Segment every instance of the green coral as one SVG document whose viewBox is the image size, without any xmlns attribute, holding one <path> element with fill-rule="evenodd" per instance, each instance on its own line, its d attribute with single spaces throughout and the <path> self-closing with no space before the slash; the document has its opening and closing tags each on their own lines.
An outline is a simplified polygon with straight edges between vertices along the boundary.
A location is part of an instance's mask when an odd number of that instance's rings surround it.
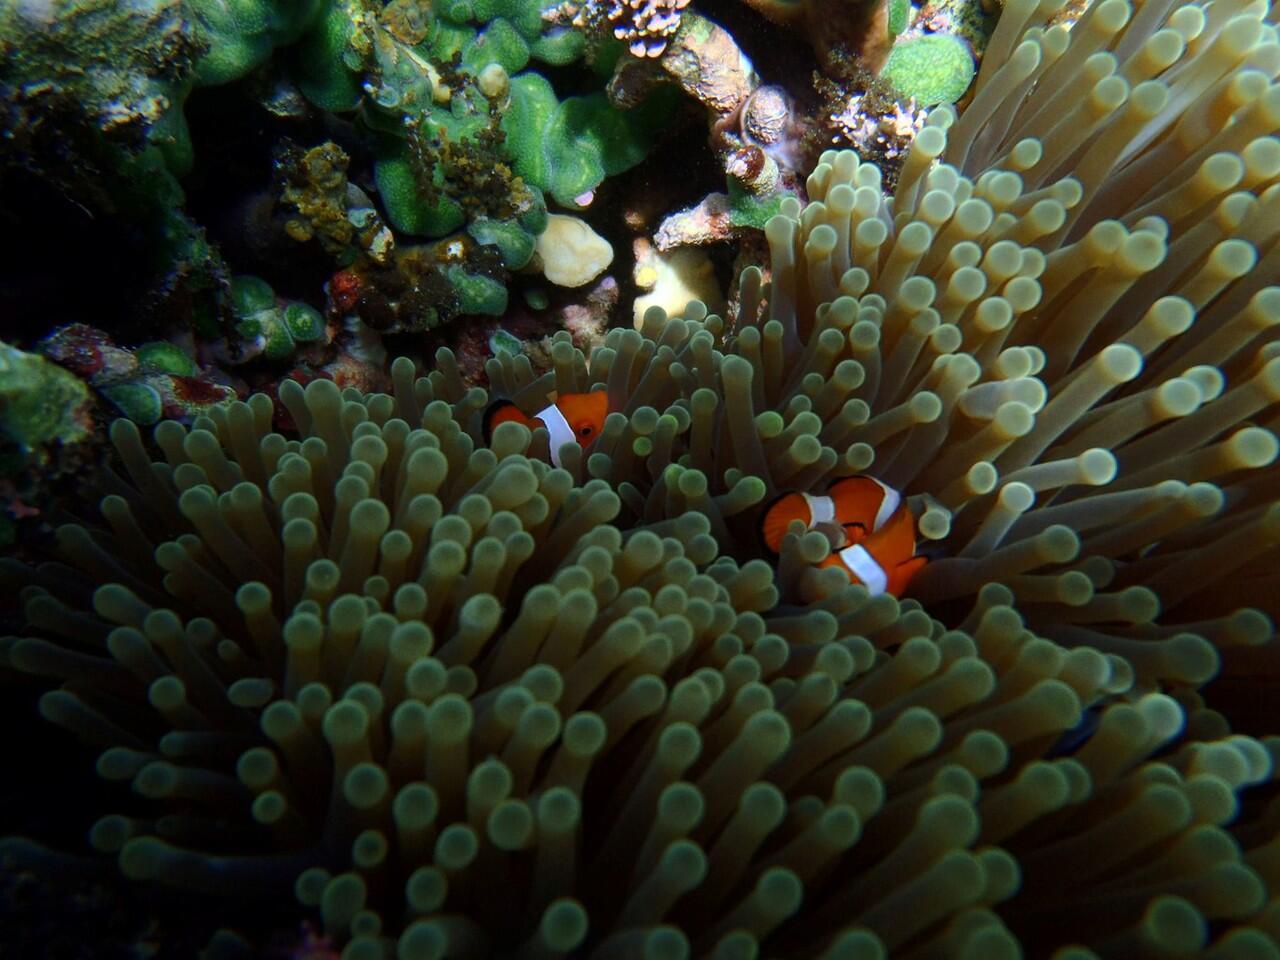
<svg viewBox="0 0 1280 960">
<path fill-rule="evenodd" d="M 350 68 L 350 64 L 359 65 L 359 59 L 352 55 L 350 45 L 355 30 L 347 2 L 329 2 L 313 23 L 313 28 L 299 44 L 295 79 L 304 96 L 320 109 L 340 112 L 353 110 L 359 105 L 362 95 L 359 75 Z"/>
<path fill-rule="evenodd" d="M 467 228 L 468 233 L 478 244 L 496 246 L 502 257 L 503 266 L 516 271 L 526 266 L 532 257 L 535 246 L 535 236 L 515 221 L 506 221 L 483 218 L 473 221 Z"/>
<path fill-rule="evenodd" d="M 142 381 L 133 381 L 105 386 L 100 389 L 101 394 L 117 408 L 123 416 L 134 422 L 144 426 L 156 424 L 163 416 L 163 401 L 158 391 L 149 383 Z"/>
<path fill-rule="evenodd" d="M 246 316 L 275 306 L 275 295 L 270 285 L 259 277 L 247 275 L 233 277 L 230 286 L 230 294 L 233 308 L 237 315 Z"/>
<path fill-rule="evenodd" d="M 524 350 L 523 342 L 517 337 L 506 330 L 498 329 L 493 332 L 489 339 L 488 344 L 495 357 L 501 350 L 514 357 L 522 354 Z"/>
<path fill-rule="evenodd" d="M 432 169 L 429 182 L 432 195 L 427 200 L 423 182 L 419 177 L 407 145 L 399 144 L 386 149 L 376 168 L 376 182 L 388 219 L 398 232 L 422 236 L 444 236 L 462 227 L 465 221 L 460 204 L 439 192 L 444 186 L 443 169 Z"/>
<path fill-rule="evenodd" d="M 324 336 L 326 327 L 324 317 L 318 310 L 306 303 L 296 301 L 287 304 L 282 311 L 283 325 L 295 342 L 308 342 L 318 340 Z"/>
<path fill-rule="evenodd" d="M 299 301 L 280 303 L 268 282 L 254 276 L 244 275 L 232 278 L 229 296 L 231 307 L 236 319 L 236 331 L 242 339 L 242 361 L 263 355 L 271 361 L 290 358 L 300 345 L 323 339 L 326 333 L 326 322 L 322 314 L 312 306 Z"/>
<path fill-rule="evenodd" d="M 880 75 L 889 81 L 903 98 L 914 98 L 918 106 L 927 107 L 945 103 L 954 103 L 965 93 L 974 76 L 975 66 L 969 45 L 957 37 L 947 34 L 927 34 L 898 42 L 894 45 Z"/>
<path fill-rule="evenodd" d="M 887 7 L 887 30 L 891 39 L 902 33 L 906 30 L 910 20 L 911 8 L 909 0 L 888 0 Z"/>
<path fill-rule="evenodd" d="M 641 161 L 670 114 L 674 90 L 657 90 L 644 104 L 626 113 L 612 107 L 603 92 L 559 100 L 548 81 L 539 74 L 525 74 L 511 81 L 511 103 L 501 122 L 515 159 L 514 169 L 520 176 L 543 189 L 563 205 L 574 206 L 576 198 L 594 189 L 607 177 L 623 172 Z"/>
<path fill-rule="evenodd" d="M 736 227 L 762 230 L 769 219 L 779 213 L 785 198 L 796 196 L 792 191 L 780 190 L 763 195 L 756 195 L 745 189 L 731 177 L 728 182 L 728 198 L 730 222 Z"/>
<path fill-rule="evenodd" d="M 48 445 L 70 445 L 85 439 L 89 429 L 88 411 L 91 401 L 89 390 L 81 380 L 65 369 L 37 354 L 27 353 L 0 341 L 0 438 L 16 446 L 26 455 Z"/>
<path fill-rule="evenodd" d="M 463 314 L 483 314 L 499 316 L 505 312 L 507 304 L 507 293 L 505 285 L 494 279 L 483 275 L 469 273 L 459 266 L 453 266 L 446 269 L 445 275 L 459 296 L 459 312 Z"/>
<path fill-rule="evenodd" d="M 166 373 L 183 376 L 199 376 L 199 368 L 192 357 L 179 347 L 166 341 L 157 341 L 140 345 L 132 352 L 142 369 L 151 372 Z"/>
<path fill-rule="evenodd" d="M 200 85 L 220 85 L 239 79 L 267 60 L 275 47 L 295 41 L 316 19 L 322 7 L 322 0 L 296 0 L 279 3 L 261 0 L 189 0 L 188 6 L 210 50 L 198 61 L 196 74 Z"/>
<path fill-rule="evenodd" d="M 583 36 L 576 31 L 548 25 L 542 19 L 542 3 L 531 0 L 443 3 L 431 8 L 428 40 L 410 48 L 384 36 L 375 46 L 379 87 L 373 98 L 377 104 L 401 108 L 435 156 L 424 158 L 422 152 L 393 147 L 380 159 L 378 176 L 392 223 L 408 232 L 440 237 L 456 228 L 457 212 L 440 197 L 487 194 L 462 181 L 462 190 L 451 191 L 451 181 L 461 164 L 447 155 L 465 141 L 485 140 L 485 132 L 495 129 L 488 99 L 479 92 L 474 78 L 495 64 L 509 76 L 505 97 L 496 111 L 500 136 L 489 135 L 485 148 L 527 186 L 537 187 L 565 206 L 596 187 L 605 178 L 633 166 L 643 158 L 670 110 L 663 96 L 656 96 L 633 111 L 619 111 L 600 92 L 560 99 L 544 76 L 525 69 L 533 59 L 554 65 L 570 63 L 584 52 Z M 421 178 L 428 172 L 431 182 L 419 185 L 421 211 L 411 210 L 407 165 Z M 519 184 L 508 182 L 508 189 L 516 193 Z"/>
</svg>

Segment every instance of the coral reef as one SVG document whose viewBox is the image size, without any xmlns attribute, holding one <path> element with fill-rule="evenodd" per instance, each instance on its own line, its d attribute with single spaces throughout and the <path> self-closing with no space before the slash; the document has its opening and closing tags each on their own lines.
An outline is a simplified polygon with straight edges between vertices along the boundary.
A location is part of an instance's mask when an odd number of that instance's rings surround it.
<svg viewBox="0 0 1280 960">
<path fill-rule="evenodd" d="M 296 213 L 287 219 L 284 228 L 290 238 L 301 244 L 316 240 L 325 252 L 341 264 L 349 264 L 362 254 L 377 264 L 386 265 L 394 248 L 394 238 L 367 195 L 348 180 L 347 173 L 350 157 L 336 143 L 328 142 L 305 151 L 294 145 L 286 146 L 276 163 L 281 200 Z"/>
<path fill-rule="evenodd" d="M 49 488 L 72 476 L 97 454 L 91 441 L 94 424 L 92 397 L 80 379 L 37 354 L 27 353 L 0 341 L 0 546 L 9 547 L 15 542 L 18 524 L 39 514 L 42 506 L 50 501 Z"/>
<path fill-rule="evenodd" d="M 222 381 L 217 371 L 201 369 L 189 352 L 169 342 L 152 342 L 131 349 L 118 346 L 107 332 L 84 324 L 71 324 L 57 329 L 40 343 L 40 353 L 76 374 L 96 390 L 122 414 L 138 424 L 151 425 L 164 418 L 187 421 L 211 407 L 236 398 L 236 386 Z"/>
<path fill-rule="evenodd" d="M 854 147 L 862 158 L 878 164 L 888 190 L 892 191 L 898 166 L 931 106 L 958 102 L 969 88 L 975 73 L 975 55 L 980 55 L 996 22 L 981 0 L 939 0 L 916 9 L 907 0 L 829 5 L 805 0 L 744 0 L 779 23 L 801 30 L 814 46 L 822 69 L 812 76 L 821 104 L 816 123 L 827 145 Z"/>
<path fill-rule="evenodd" d="M 90 399 L 88 391 L 80 380 L 38 355 L 27 353 L 0 342 L 0 434 L 25 457 L 41 457 L 57 446 L 73 446 L 86 438 L 91 428 Z"/>
<path fill-rule="evenodd" d="M 109 0 L 50 0 L 44 3 L 9 3 L 0 12 L 0 111 L 7 134 L 2 157 L 6 163 L 23 165 L 38 175 L 54 180 L 65 192 L 98 209 L 169 207 L 174 184 L 158 154 L 180 166 L 189 143 L 177 143 L 170 106 L 182 100 L 193 79 L 197 59 L 207 49 L 192 26 L 189 7 L 178 0 L 155 0 L 123 7 Z"/>
<path fill-rule="evenodd" d="M 514 0 L 504 4 L 419 4 L 420 28 L 408 40 L 425 39 L 426 59 L 385 25 L 389 14 L 384 10 L 373 44 L 377 64 L 374 103 L 410 129 L 409 141 L 390 136 L 378 169 L 379 186 L 386 199 L 390 221 L 403 231 L 438 238 L 460 227 L 467 218 L 461 203 L 489 199 L 507 207 L 496 219 L 517 218 L 533 201 L 529 188 L 538 188 L 564 206 L 574 206 L 608 177 L 634 165 L 644 158 L 667 119 L 669 101 L 659 96 L 621 112 L 599 92 L 560 99 L 544 76 L 527 68 L 532 59 L 559 66 L 579 58 L 585 47 L 582 33 L 543 21 L 541 5 L 533 0 Z"/>
<path fill-rule="evenodd" d="M 88 215 L 114 220 L 143 239 L 144 263 L 156 277 L 149 292 L 155 300 L 174 296 L 197 309 L 208 309 L 222 276 L 222 265 L 208 244 L 203 230 L 183 213 L 184 195 L 174 174 L 190 166 L 190 144 L 180 112 L 176 110 L 194 81 L 197 60 L 207 48 L 192 24 L 190 8 L 180 0 L 150 0 L 122 5 L 112 0 L 50 0 L 5 3 L 0 10 L 0 172 L 15 190 L 30 182 L 45 184 L 51 196 Z M 22 224 L 22 236 L 39 232 L 34 224 Z"/>
<path fill-rule="evenodd" d="M 279 302 L 271 286 L 260 278 L 246 275 L 232 278 L 229 291 L 239 339 L 232 348 L 228 362 L 239 363 L 250 361 L 260 356 L 272 360 L 292 358 L 298 348 L 314 342 L 332 340 L 332 334 L 324 318 L 318 310 L 303 302 Z"/>
<path fill-rule="evenodd" d="M 891 192 L 896 185 L 899 168 L 906 156 L 912 141 L 923 125 L 927 115 L 925 111 L 898 102 L 883 80 L 859 73 L 853 83 L 837 83 L 820 78 L 815 85 L 825 102 L 824 125 L 831 131 L 831 143 L 853 147 L 861 157 L 875 164 L 881 170 L 884 187 Z"/>
<path fill-rule="evenodd" d="M 846 72 L 851 58 L 864 69 L 892 80 L 904 98 L 915 98 L 922 107 L 938 102 L 954 102 L 963 94 L 974 74 L 972 49 L 981 52 L 996 19 L 988 12 L 987 0 L 942 0 L 926 3 L 917 11 L 908 0 L 889 0 L 834 4 L 813 0 L 744 0 L 745 3 L 779 24 L 799 30 L 809 41 L 825 74 L 833 76 Z"/>
<path fill-rule="evenodd" d="M 298 291 L 312 264 L 357 274 L 422 273 L 423 253 L 396 256 L 415 237 L 465 246 L 465 264 L 450 255 L 421 283 L 409 277 L 411 308 L 406 312 L 391 295 L 396 329 L 416 330 L 475 312 L 501 314 L 511 271 L 523 268 L 547 222 L 543 196 L 574 209 L 587 205 L 604 178 L 638 164 L 669 124 L 674 91 L 658 91 L 633 109 L 619 110 L 599 88 L 622 50 L 616 41 L 594 45 L 565 97 L 538 70 L 577 64 L 589 47 L 582 31 L 551 23 L 538 0 L 462 3 L 247 0 L 229 5 L 216 0 L 158 0 L 123 7 L 94 0 L 7 4 L 0 18 L 0 82 L 7 133 L 0 162 L 47 182 L 87 216 L 119 217 L 122 232 L 137 232 L 150 260 L 146 303 L 135 326 L 165 337 L 182 315 L 199 342 L 233 361 L 282 359 L 290 348 L 283 322 L 247 334 L 246 320 L 225 310 L 228 273 L 200 227 L 187 217 L 180 179 L 189 176 L 204 186 L 222 173 L 197 164 L 187 118 L 203 89 L 239 84 L 226 97 L 250 97 L 266 106 L 274 121 L 253 132 L 273 155 L 270 190 L 264 171 L 229 248 L 243 242 L 257 263 L 237 265 Z M 641 20 L 660 33 L 662 18 L 637 12 Z"/>
<path fill-rule="evenodd" d="M 571 343 L 586 355 L 602 344 L 619 301 L 619 284 L 607 273 L 593 284 L 571 291 L 557 291 L 555 304 L 540 290 L 529 291 L 522 304 L 512 304 L 502 317 L 441 330 L 429 342 L 429 346 L 449 348 L 455 356 L 462 383 L 468 387 L 489 387 L 487 364 L 502 349 L 513 357 L 524 355 L 534 371 L 543 372 L 553 368 L 552 350 L 561 331 L 569 334 Z"/>
<path fill-rule="evenodd" d="M 143 433 L 126 419 L 110 430 L 121 473 L 107 472 L 97 516 L 59 527 L 46 563 L 0 567 L 22 603 L 24 629 L 0 642 L 3 668 L 48 679 L 41 715 L 100 748 L 98 775 L 123 787 L 88 841 L 126 876 L 234 904 L 294 894 L 346 956 L 851 957 L 1273 957 L 1280 951 L 1280 738 L 1265 706 L 1280 675 L 1280 501 L 1277 496 L 1280 413 L 1280 104 L 1276 29 L 1266 4 L 1162 5 L 1100 0 L 1068 30 L 1056 0 L 1007 0 L 965 110 L 934 108 L 905 155 L 890 195 L 877 165 L 831 150 L 765 225 L 769 262 L 743 271 L 730 318 L 692 302 L 676 318 L 657 307 L 586 354 L 559 333 L 545 375 L 503 348 L 485 364 L 489 390 L 474 387 L 449 349 L 422 377 L 406 357 L 392 363 L 390 392 L 320 379 L 278 387 L 296 436 L 276 432 L 274 400 L 261 393 Z M 784 536 L 776 566 L 761 559 L 760 511 L 775 497 L 863 473 L 904 491 L 931 559 L 903 599 L 869 593 L 823 562 L 833 545 L 822 530 Z M 498 397 L 534 413 L 555 396 L 602 391 L 611 411 L 594 443 L 564 443 L 551 467 L 548 431 L 505 422 L 484 439 L 484 411 Z M 0 857 L 33 871 L 68 862 L 36 839 L 7 838 Z M 359 303 L 368 274 L 331 282 L 334 301 Z"/>
<path fill-rule="evenodd" d="M 876 0 L 872 2 L 826 3 L 821 0 L 742 0 L 776 24 L 798 30 L 808 39 L 820 64 L 827 70 L 848 56 L 855 56 L 875 69 L 882 65 L 893 35 L 899 32 L 890 27 L 890 3 L 885 0 Z M 902 18 L 900 6 L 898 20 Z"/>
<path fill-rule="evenodd" d="M 507 309 L 508 297 L 505 281 L 510 263 L 525 264 L 532 255 L 531 237 L 518 230 L 502 233 L 485 231 L 489 221 L 480 221 L 474 230 L 484 239 L 479 243 L 466 233 L 429 244 L 398 247 L 386 267 L 368 264 L 341 271 L 330 284 L 330 305 L 334 314 L 356 320 L 375 335 L 425 331 L 451 321 L 462 314 L 499 316 Z"/>
<path fill-rule="evenodd" d="M 633 57 L 660 57 L 668 46 L 669 38 L 676 33 L 682 23 L 682 12 L 689 4 L 689 0 L 586 0 L 569 0 L 556 10 L 556 19 L 570 19 L 574 26 L 584 30 L 606 28 L 615 39 L 625 42 Z"/>
<path fill-rule="evenodd" d="M 711 142 L 726 174 L 728 194 L 710 193 L 698 206 L 674 215 L 661 229 L 658 243 L 663 250 L 687 243 L 704 243 L 727 239 L 743 228 L 760 228 L 784 196 L 793 194 L 796 172 L 807 162 L 802 142 L 807 131 L 787 94 L 777 86 L 762 86 L 753 66 L 726 29 L 691 11 L 686 11 L 654 59 L 623 59 L 618 62 L 608 88 L 610 98 L 624 106 L 638 102 L 655 87 L 672 84 L 705 108 L 711 131 Z M 727 207 L 731 216 L 725 218 L 721 212 Z"/>
</svg>

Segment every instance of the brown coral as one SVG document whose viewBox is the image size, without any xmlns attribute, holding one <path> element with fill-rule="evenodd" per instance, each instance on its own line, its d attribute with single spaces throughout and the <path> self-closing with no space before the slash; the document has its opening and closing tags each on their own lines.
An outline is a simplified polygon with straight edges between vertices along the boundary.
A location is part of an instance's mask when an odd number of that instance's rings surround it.
<svg viewBox="0 0 1280 960">
<path fill-rule="evenodd" d="M 891 41 L 888 31 L 887 4 L 881 0 L 845 0 L 841 2 L 827 2 L 823 0 L 741 0 L 777 24 L 797 30 L 809 40 L 820 63 L 828 70 L 852 54 L 870 70 L 878 70 L 887 57 Z"/>
</svg>

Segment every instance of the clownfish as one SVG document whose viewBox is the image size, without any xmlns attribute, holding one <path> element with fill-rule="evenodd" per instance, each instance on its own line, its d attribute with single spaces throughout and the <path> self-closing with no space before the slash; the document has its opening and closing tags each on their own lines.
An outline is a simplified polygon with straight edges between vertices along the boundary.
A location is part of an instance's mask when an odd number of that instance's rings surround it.
<svg viewBox="0 0 1280 960">
<path fill-rule="evenodd" d="M 807 531 L 822 525 L 840 526 L 845 542 L 818 565 L 822 567 L 838 566 L 846 570 L 853 582 L 864 584 L 872 595 L 884 593 L 900 596 L 915 573 L 924 566 L 927 558 L 915 555 L 915 518 L 899 492 L 871 477 L 858 476 L 841 479 L 831 486 L 824 497 L 802 493 L 787 493 L 773 502 L 762 517 L 761 532 L 765 545 L 775 554 L 780 551 L 782 539 L 793 522 L 799 521 Z"/>
<path fill-rule="evenodd" d="M 588 393 L 566 394 L 533 416 L 528 416 L 509 400 L 500 400 L 489 406 L 484 415 L 484 434 L 487 443 L 497 425 L 506 422 L 519 423 L 532 430 L 543 426 L 549 433 L 550 459 L 554 466 L 561 467 L 560 447 L 574 441 L 584 448 L 594 441 L 602 431 L 605 419 L 609 412 L 607 392 L 595 391 Z"/>
</svg>

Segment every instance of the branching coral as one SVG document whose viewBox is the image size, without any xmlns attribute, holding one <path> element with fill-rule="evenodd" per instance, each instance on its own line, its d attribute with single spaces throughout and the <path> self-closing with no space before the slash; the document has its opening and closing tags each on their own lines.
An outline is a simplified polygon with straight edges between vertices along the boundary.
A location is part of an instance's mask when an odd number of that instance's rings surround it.
<svg viewBox="0 0 1280 960">
<path fill-rule="evenodd" d="M 665 51 L 669 38 L 677 32 L 682 20 L 682 12 L 689 4 L 689 0 L 611 0 L 607 2 L 568 0 L 556 12 L 558 18 L 571 18 L 575 26 L 585 30 L 605 25 L 615 38 L 627 44 L 629 52 L 636 57 L 658 57 Z"/>
<path fill-rule="evenodd" d="M 394 248 L 394 239 L 367 195 L 348 180 L 347 171 L 350 158 L 337 144 L 328 142 L 305 151 L 293 144 L 287 144 L 279 151 L 275 166 L 280 198 L 288 212 L 283 231 L 297 243 L 315 242 L 339 263 L 349 264 L 362 254 L 379 265 L 386 265 Z"/>
<path fill-rule="evenodd" d="M 505 354 L 488 365 L 494 391 L 533 411 L 551 394 L 605 390 L 612 412 L 592 447 L 565 446 L 552 470 L 546 432 L 504 423 L 480 444 L 486 391 L 466 388 L 447 350 L 426 378 L 398 360 L 391 395 L 344 392 L 326 381 L 280 389 L 300 437 L 272 433 L 270 401 L 260 396 L 154 432 L 157 461 L 128 422 L 112 430 L 125 473 L 101 504 L 106 531 L 63 526 L 55 562 L 5 570 L 20 581 L 29 633 L 0 647 L 7 665 L 63 683 L 40 701 L 44 716 L 105 747 L 98 769 L 157 803 L 98 821 L 90 839 L 128 874 L 213 892 L 294 889 L 353 957 L 528 956 L 1018 956 L 1172 955 L 1273 956 L 1280 931 L 1280 805 L 1258 811 L 1245 791 L 1272 779 L 1280 738 L 1236 735 L 1204 683 L 1220 668 L 1275 679 L 1276 422 L 1279 388 L 1277 258 L 1277 37 L 1264 8 L 1097 4 L 1074 29 L 1042 28 L 1055 4 L 1009 0 L 966 115 L 935 110 L 886 200 L 876 167 L 830 152 L 808 180 L 809 206 L 790 201 L 768 225 L 771 279 L 746 271 L 736 326 L 692 304 L 679 319 L 651 310 L 639 330 L 614 330 L 590 357 L 561 342 L 545 378 Z M 773 494 L 864 471 L 905 490 L 938 554 L 901 602 L 814 567 L 831 548 L 823 533 L 789 534 L 775 571 L 754 556 L 758 507 Z M 24 840 L 7 841 L 7 854 L 36 864 L 53 855 Z"/>
</svg>

